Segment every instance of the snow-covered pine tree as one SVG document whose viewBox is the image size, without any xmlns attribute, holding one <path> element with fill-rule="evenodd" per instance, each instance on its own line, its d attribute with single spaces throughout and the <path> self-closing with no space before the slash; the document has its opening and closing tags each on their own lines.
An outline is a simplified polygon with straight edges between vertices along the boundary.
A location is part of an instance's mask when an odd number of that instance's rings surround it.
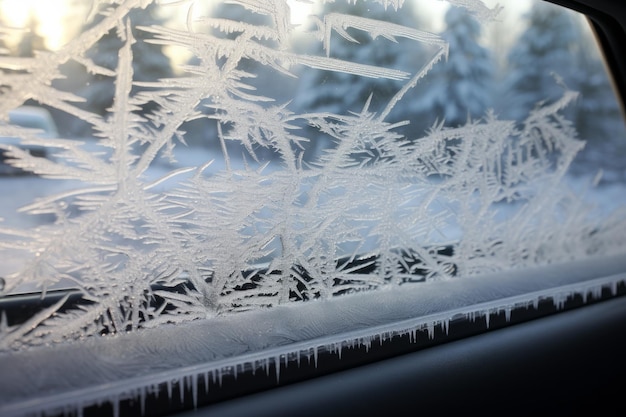
<svg viewBox="0 0 626 417">
<path fill-rule="evenodd" d="M 577 64 L 577 42 L 580 38 L 579 29 L 570 13 L 563 12 L 561 8 L 541 2 L 536 2 L 527 15 L 527 27 L 516 42 L 508 56 L 507 75 L 504 82 L 506 91 L 500 104 L 501 113 L 507 117 L 517 120 L 523 120 L 538 102 L 553 101 L 562 96 L 564 89 L 562 83 L 570 89 L 575 90 L 579 72 Z"/>
<path fill-rule="evenodd" d="M 576 105 L 566 111 L 576 127 L 579 137 L 587 141 L 586 147 L 581 151 L 571 172 L 575 174 L 595 174 L 601 167 L 605 173 L 604 178 L 608 180 L 624 180 L 622 160 L 626 152 L 626 147 L 620 139 L 626 134 L 624 124 L 611 85 L 596 47 L 585 43 L 591 38 L 583 33 L 584 28 L 572 13 L 550 5 L 538 3 L 533 6 L 528 15 L 528 26 L 509 54 L 509 73 L 504 86 L 508 91 L 500 107 L 506 116 L 521 121 L 537 103 L 543 101 L 553 101 L 561 95 L 564 87 L 579 92 L 581 96 Z"/>
<path fill-rule="evenodd" d="M 169 57 L 164 54 L 162 46 L 146 42 L 151 35 L 137 28 L 163 24 L 164 19 L 156 15 L 156 8 L 153 3 L 144 9 L 135 9 L 130 12 L 128 17 L 132 23 L 133 36 L 137 41 L 132 45 L 133 57 L 133 70 L 136 82 L 148 82 L 171 77 L 173 73 Z M 88 57 L 98 66 L 106 70 L 103 72 L 94 74 L 87 86 L 80 94 L 86 99 L 85 107 L 92 111 L 102 115 L 109 109 L 113 102 L 114 90 L 114 71 L 118 63 L 118 53 L 124 44 L 124 40 L 120 38 L 120 32 L 112 30 L 104 37 L 89 51 Z M 154 109 L 153 103 L 142 106 L 142 112 L 148 112 Z M 88 26 L 96 24 L 99 20 L 97 19 Z M 108 69 L 112 73 L 106 73 Z"/>
<path fill-rule="evenodd" d="M 405 81 L 398 81 L 385 78 L 367 78 L 362 76 L 336 71 L 307 71 L 300 79 L 297 93 L 291 108 L 298 112 L 329 112 L 341 114 L 348 112 L 357 113 L 363 111 L 363 103 L 369 102 L 369 111 L 376 113 L 382 111 L 393 97 L 402 87 Z M 317 43 L 312 53 L 355 63 L 403 70 L 410 73 L 415 73 L 430 59 L 428 47 L 422 43 L 397 37 L 394 41 L 349 27 L 346 32 L 351 39 L 337 34 L 333 35 L 326 51 L 322 43 Z M 330 13 L 343 14 L 388 22 L 416 29 L 422 29 L 417 15 L 414 11 L 414 2 L 404 2 L 400 11 L 375 1 L 351 1 L 342 0 L 332 3 L 325 3 L 317 15 L 324 16 Z M 410 109 L 406 100 L 397 103 L 388 118 L 391 123 L 410 119 Z M 317 151 L 328 146 L 323 138 L 316 138 Z"/>
<path fill-rule="evenodd" d="M 417 116 L 411 121 L 415 125 L 419 124 L 422 129 L 430 127 L 437 120 L 443 120 L 446 126 L 456 127 L 465 124 L 469 118 L 473 119 L 482 117 L 487 109 L 491 106 L 491 87 L 493 83 L 493 63 L 489 51 L 479 43 L 481 32 L 481 27 L 474 17 L 461 8 L 451 6 L 445 16 L 446 27 L 442 36 L 449 44 L 449 55 L 448 60 L 437 64 L 422 85 L 418 87 L 419 99 L 411 104 L 411 112 Z"/>
<path fill-rule="evenodd" d="M 597 54 L 594 46 L 584 48 L 585 53 L 580 56 L 578 67 L 581 71 L 578 75 L 576 88 L 582 96 L 576 108 L 575 124 L 580 138 L 587 141 L 586 147 L 582 150 L 578 157 L 578 162 L 572 166 L 575 174 L 594 174 L 601 167 L 604 172 L 603 179 L 609 181 L 626 181 L 626 174 L 623 169 L 623 162 L 626 155 L 626 144 L 623 139 L 626 135 L 626 128 L 610 81 L 606 74 L 602 58 Z M 581 37 L 583 41 L 588 38 Z"/>
<path fill-rule="evenodd" d="M 272 20 L 268 15 L 253 11 L 245 7 L 246 3 L 233 2 L 209 4 L 207 9 L 196 12 L 195 21 L 196 25 L 195 29 L 200 33 L 209 33 L 216 38 L 234 40 L 246 38 L 245 29 L 261 28 L 273 25 Z M 278 81 L 272 77 L 276 71 L 269 66 L 264 66 L 258 61 L 244 56 L 239 60 L 237 68 L 245 82 L 249 93 L 257 96 L 272 97 L 265 104 L 274 105 L 278 102 L 288 102 L 292 96 L 292 88 L 286 84 L 284 77 Z M 198 117 L 183 124 L 185 142 L 191 146 L 200 146 L 207 147 L 221 154 L 221 145 L 218 139 L 217 121 L 215 115 L 216 111 L 211 98 L 206 98 L 198 108 L 204 117 Z M 236 141 L 229 140 L 225 143 L 231 156 L 238 157 L 248 154 Z M 276 156 L 270 148 L 256 147 L 253 155 L 247 155 L 252 158 L 271 159 Z M 193 56 L 187 61 L 187 65 L 197 66 L 202 64 L 197 56 Z M 255 42 L 271 47 L 275 41 L 271 39 L 255 39 Z M 222 124 L 221 128 L 225 137 L 229 135 L 232 125 L 228 124 Z M 223 64 L 224 57 L 216 57 L 217 60 Z"/>
<path fill-rule="evenodd" d="M 45 40 L 39 33 L 38 27 L 39 23 L 34 15 L 30 14 L 28 21 L 28 31 L 26 31 L 22 34 L 21 39 L 17 46 L 17 54 L 21 57 L 33 57 L 36 51 L 41 51 L 46 49 Z"/>
</svg>

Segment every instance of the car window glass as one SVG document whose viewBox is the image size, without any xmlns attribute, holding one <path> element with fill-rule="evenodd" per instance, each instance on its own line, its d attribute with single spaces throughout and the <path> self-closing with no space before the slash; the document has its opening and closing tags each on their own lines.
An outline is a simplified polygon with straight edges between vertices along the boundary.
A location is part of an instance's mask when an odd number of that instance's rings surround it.
<svg viewBox="0 0 626 417">
<path fill-rule="evenodd" d="M 0 351 L 9 352 L 45 345 L 265 310 L 269 308 L 399 286 L 448 281 L 624 253 L 626 242 L 626 176 L 623 164 L 626 150 L 625 121 L 588 23 L 582 16 L 539 1 L 505 2 L 504 8 L 490 1 L 294 1 L 68 2 L 61 3 L 2 2 L 0 38 L 2 81 L 0 117 L 0 302 L 18 294 L 67 291 L 53 303 L 20 319 L 3 313 L 0 329 Z"/>
</svg>

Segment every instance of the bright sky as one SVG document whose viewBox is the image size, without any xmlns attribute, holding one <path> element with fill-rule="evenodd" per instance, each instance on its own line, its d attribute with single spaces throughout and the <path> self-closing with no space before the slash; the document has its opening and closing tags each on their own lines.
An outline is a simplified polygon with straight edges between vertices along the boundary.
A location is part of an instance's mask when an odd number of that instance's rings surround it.
<svg viewBox="0 0 626 417">
<path fill-rule="evenodd" d="M 47 48 L 54 50 L 59 48 L 66 42 L 68 37 L 83 24 L 83 20 L 89 9 L 89 3 L 81 0 L 0 0 L 0 18 L 3 24 L 10 27 L 27 28 L 30 19 L 34 18 L 38 24 L 37 31 L 45 40 Z M 505 5 L 505 11 L 502 15 L 507 27 L 514 27 L 516 22 L 512 18 L 528 8 L 531 0 L 482 0 L 487 6 L 492 7 L 499 3 Z M 306 0 L 288 0 L 291 10 L 291 16 L 294 23 L 303 23 L 315 8 Z M 438 0 L 428 1 L 428 9 L 432 15 L 437 30 L 441 28 L 443 14 L 449 5 L 446 1 Z M 419 1 L 424 4 L 424 0 Z M 184 15 L 179 17 L 184 19 Z"/>
<path fill-rule="evenodd" d="M 38 25 L 37 32 L 45 38 L 46 47 L 53 50 L 62 46 L 66 41 L 66 25 L 70 22 L 75 22 L 74 25 L 83 23 L 79 21 L 84 18 L 84 12 L 80 6 L 76 4 L 70 7 L 68 0 L 1 0 L 0 18 L 5 26 L 20 28 L 27 28 L 31 18 L 34 18 Z M 80 15 L 78 22 L 74 19 Z"/>
<path fill-rule="evenodd" d="M 38 24 L 37 32 L 45 38 L 46 47 L 52 50 L 60 48 L 67 40 L 68 25 L 71 32 L 82 25 L 84 17 L 89 10 L 88 2 L 67 0 L 0 0 L 0 21 L 7 26 L 17 28 L 27 28 L 30 19 L 34 18 Z M 304 22 L 313 9 L 313 5 L 307 1 L 303 2 L 296 0 L 287 0 L 290 5 L 292 22 L 297 23 Z"/>
</svg>

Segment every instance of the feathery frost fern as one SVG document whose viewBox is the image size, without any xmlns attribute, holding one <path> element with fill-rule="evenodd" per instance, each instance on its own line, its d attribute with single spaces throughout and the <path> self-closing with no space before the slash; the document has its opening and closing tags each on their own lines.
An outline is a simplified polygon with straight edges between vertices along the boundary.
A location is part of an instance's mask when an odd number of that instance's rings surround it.
<svg viewBox="0 0 626 417">
<path fill-rule="evenodd" d="M 1 248 L 9 256 L 17 251 L 26 253 L 22 268 L 5 277 L 4 294 L 27 283 L 44 290 L 58 281 L 71 281 L 82 297 L 81 303 L 69 305 L 66 297 L 19 325 L 0 324 L 0 349 L 12 349 L 92 335 L 116 333 L 289 303 L 423 281 L 441 280 L 624 251 L 626 224 L 618 214 L 598 222 L 580 196 L 570 190 L 563 181 L 570 164 L 584 144 L 561 112 L 576 101 L 577 93 L 565 90 L 558 101 L 540 104 L 522 121 L 499 120 L 494 111 L 454 129 L 439 121 L 418 139 L 399 133 L 411 120 L 389 120 L 390 111 L 437 65 L 447 59 L 448 45 L 439 35 L 413 28 L 346 14 L 318 15 L 309 31 L 300 31 L 291 21 L 286 0 L 234 0 L 227 2 L 267 19 L 267 26 L 204 15 L 196 1 L 156 2 L 165 14 L 178 7 L 187 9 L 187 27 L 133 26 L 128 14 L 151 5 L 147 0 L 102 1 L 93 6 L 91 26 L 56 52 L 38 51 L 33 58 L 1 57 L 0 136 L 18 136 L 24 145 L 45 145 L 55 157 L 40 159 L 15 146 L 2 145 L 9 164 L 52 181 L 72 180 L 76 187 L 59 195 L 38 199 L 22 210 L 54 216 L 55 222 L 23 231 L 0 222 Z M 382 110 L 370 111 L 372 95 L 356 113 L 298 112 L 291 102 L 255 88 L 256 71 L 269 71 L 289 82 L 302 71 L 344 72 L 357 77 L 396 80 L 400 88 Z M 353 42 L 352 30 L 369 34 L 381 47 L 400 40 L 422 44 L 433 53 L 413 71 L 345 61 L 333 54 L 332 40 L 337 37 Z M 8 113 L 30 99 L 88 124 L 97 139 L 97 146 L 72 139 L 41 139 L 34 131 L 9 125 Z M 133 45 L 142 42 L 186 50 L 195 57 L 182 67 L 182 76 L 140 83 L 133 71 Z M 85 73 L 114 81 L 114 101 L 104 116 L 85 108 L 82 97 L 55 87 L 67 63 L 79 65 Z M 163 158 L 174 159 L 185 146 L 185 123 L 206 118 L 216 125 L 206 143 L 220 154 L 195 166 L 176 168 L 156 179 L 151 173 Z M 114 70 L 98 66 L 88 52 L 112 30 L 122 43 Z M 450 1 L 485 23 L 498 13 L 478 1 Z M 293 45 L 297 36 L 322 44 L 320 55 L 300 53 Z M 390 13 L 402 13 L 402 0 L 375 0 Z M 313 155 L 311 142 L 323 137 L 331 146 Z"/>
</svg>

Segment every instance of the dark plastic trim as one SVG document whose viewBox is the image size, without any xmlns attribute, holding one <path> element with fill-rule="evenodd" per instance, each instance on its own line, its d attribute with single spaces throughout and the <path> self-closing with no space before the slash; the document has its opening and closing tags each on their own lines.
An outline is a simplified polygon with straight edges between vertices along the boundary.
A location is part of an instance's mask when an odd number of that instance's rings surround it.
<svg viewBox="0 0 626 417">
<path fill-rule="evenodd" d="M 401 415 L 459 414 L 492 415 L 579 415 L 582 410 L 598 415 L 623 415 L 626 401 L 620 389 L 626 376 L 626 297 L 619 297 L 610 300 L 482 334 L 420 351 L 217 404 L 194 411 L 178 414 L 179 417 L 276 416 L 292 416 Z"/>
</svg>

